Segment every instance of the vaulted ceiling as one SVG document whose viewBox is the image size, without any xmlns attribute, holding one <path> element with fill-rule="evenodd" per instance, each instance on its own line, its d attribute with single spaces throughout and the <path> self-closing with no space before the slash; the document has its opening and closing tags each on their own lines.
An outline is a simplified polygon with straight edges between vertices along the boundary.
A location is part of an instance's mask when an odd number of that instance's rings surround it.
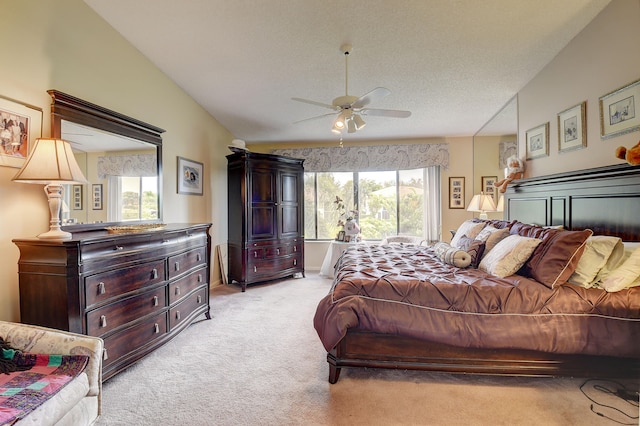
<svg viewBox="0 0 640 426">
<path fill-rule="evenodd" d="M 334 115 L 293 124 L 297 121 L 333 112 L 321 106 L 293 101 L 294 96 L 330 105 L 335 98 L 346 94 L 345 58 L 340 48 L 345 42 L 353 45 L 348 59 L 348 95 L 359 97 L 378 87 L 389 88 L 391 94 L 368 105 L 373 108 L 408 110 L 413 114 L 408 118 L 365 116 L 366 126 L 355 133 L 344 133 L 344 140 L 380 140 L 473 135 L 548 63 L 608 4 L 609 0 L 210 0 L 84 0 L 92 8 L 235 136 L 250 143 L 281 141 L 330 141 L 339 139 L 331 130 Z"/>
</svg>

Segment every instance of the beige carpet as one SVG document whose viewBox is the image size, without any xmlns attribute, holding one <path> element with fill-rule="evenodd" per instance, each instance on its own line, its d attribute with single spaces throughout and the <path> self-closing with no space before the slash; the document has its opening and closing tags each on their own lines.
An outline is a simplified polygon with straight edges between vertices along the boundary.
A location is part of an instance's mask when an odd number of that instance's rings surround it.
<svg viewBox="0 0 640 426">
<path fill-rule="evenodd" d="M 586 379 L 537 379 L 456 375 L 405 371 L 343 368 L 338 384 L 329 385 L 326 354 L 312 326 L 312 320 L 318 300 L 327 294 L 332 281 L 308 273 L 306 278 L 250 287 L 242 294 L 237 286 L 223 286 L 212 289 L 211 300 L 213 318 L 195 323 L 173 340 L 140 362 L 106 382 L 103 389 L 103 415 L 97 425 L 477 425 L 589 425 L 618 424 L 591 412 L 592 403 L 580 389 Z M 593 391 L 595 385 L 609 383 L 589 382 L 583 389 L 598 402 L 605 402 L 637 417 L 638 407 Z M 637 424 L 639 420 L 625 417 L 615 410 L 593 404 L 595 409 L 623 423 Z M 637 389 L 638 380 L 622 382 Z"/>
</svg>

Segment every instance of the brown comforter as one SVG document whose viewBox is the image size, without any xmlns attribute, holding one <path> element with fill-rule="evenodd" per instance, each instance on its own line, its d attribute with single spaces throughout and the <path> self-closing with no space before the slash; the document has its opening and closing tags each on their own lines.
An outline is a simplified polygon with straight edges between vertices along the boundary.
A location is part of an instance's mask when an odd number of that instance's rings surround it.
<svg viewBox="0 0 640 426">
<path fill-rule="evenodd" d="M 515 275 L 502 279 L 476 269 L 462 269 L 442 263 L 428 247 L 405 245 L 357 246 L 348 249 L 338 261 L 336 278 L 328 295 L 319 302 L 313 323 L 325 348 L 329 352 L 344 336 L 349 328 L 408 336 L 462 347 L 527 349 L 555 353 L 606 355 L 640 358 L 640 287 L 613 293 L 566 284 L 551 289 L 534 280 Z"/>
</svg>

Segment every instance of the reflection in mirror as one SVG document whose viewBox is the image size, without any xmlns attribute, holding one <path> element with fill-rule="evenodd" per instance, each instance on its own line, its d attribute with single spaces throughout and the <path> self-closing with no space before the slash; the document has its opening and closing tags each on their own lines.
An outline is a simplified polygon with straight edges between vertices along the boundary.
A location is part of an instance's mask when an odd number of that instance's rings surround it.
<svg viewBox="0 0 640 426">
<path fill-rule="evenodd" d="M 164 130 L 55 90 L 49 90 L 52 100 L 52 136 L 66 140 L 71 143 L 76 159 L 89 183 L 82 185 L 68 185 L 65 192 L 61 218 L 65 228 L 72 230 L 101 228 L 109 224 L 140 222 L 159 222 L 162 218 L 161 186 L 162 178 L 162 145 L 161 134 Z"/>
<path fill-rule="evenodd" d="M 159 220 L 158 201 L 157 162 L 155 145 L 67 121 L 61 120 L 61 138 L 70 142 L 77 161 L 91 185 L 67 185 L 65 189 L 64 207 L 61 213 L 62 224 L 73 224 L 115 222 L 138 220 Z"/>
<path fill-rule="evenodd" d="M 475 134 L 473 140 L 474 152 L 473 156 L 474 172 L 473 184 L 474 194 L 483 192 L 492 194 L 497 205 L 501 194 L 492 184 L 495 179 L 499 180 L 504 178 L 507 158 L 513 155 L 518 155 L 517 133 L 518 129 L 518 107 L 517 96 L 514 96 L 504 107 Z M 489 213 L 489 219 L 499 219 L 503 217 L 503 212 Z"/>
</svg>

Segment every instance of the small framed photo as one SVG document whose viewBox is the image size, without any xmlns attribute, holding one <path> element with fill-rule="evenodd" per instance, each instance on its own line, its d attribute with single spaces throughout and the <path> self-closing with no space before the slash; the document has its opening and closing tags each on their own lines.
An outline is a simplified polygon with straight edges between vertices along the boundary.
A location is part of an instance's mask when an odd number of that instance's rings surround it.
<svg viewBox="0 0 640 426">
<path fill-rule="evenodd" d="M 640 99 L 640 80 L 638 80 L 599 98 L 601 133 L 602 139 L 606 139 L 635 131 L 640 130 L 640 116 L 636 110 L 637 104 Z"/>
<path fill-rule="evenodd" d="M 346 231 L 342 230 L 340 232 L 339 230 L 336 240 L 339 241 L 345 241 L 345 232 Z"/>
<path fill-rule="evenodd" d="M 557 117 L 558 123 L 558 152 L 564 152 L 583 148 L 587 146 L 586 133 L 586 101 L 583 102 L 559 113 Z"/>
<path fill-rule="evenodd" d="M 526 159 L 529 160 L 542 157 L 549 155 L 549 121 L 543 124 L 526 131 Z"/>
<path fill-rule="evenodd" d="M 42 128 L 43 112 L 40 108 L 11 99 L 0 96 L 0 166 L 14 167 L 18 168 L 22 167 L 30 151 L 35 139 L 42 136 Z"/>
<path fill-rule="evenodd" d="M 83 185 L 73 185 L 72 188 L 73 193 L 72 194 L 73 199 L 72 200 L 73 206 L 73 210 L 82 210 L 83 208 Z"/>
<path fill-rule="evenodd" d="M 177 193 L 181 194 L 198 195 L 203 195 L 203 163 L 198 162 L 181 157 L 177 157 Z"/>
<path fill-rule="evenodd" d="M 497 191 L 497 187 L 494 186 L 494 183 L 497 182 L 497 176 L 482 176 L 481 180 L 482 182 L 482 187 L 481 191 L 486 195 L 491 196 L 495 204 L 497 202 L 496 195 Z"/>
<path fill-rule="evenodd" d="M 103 208 L 103 185 L 101 184 L 93 184 L 92 187 L 92 192 L 93 210 L 102 210 Z"/>
<path fill-rule="evenodd" d="M 344 242 L 348 242 L 347 243 L 351 242 L 351 236 L 349 235 L 345 235 L 344 240 Z"/>
<path fill-rule="evenodd" d="M 449 209 L 464 209 L 465 191 L 465 177 L 449 177 Z"/>
</svg>

